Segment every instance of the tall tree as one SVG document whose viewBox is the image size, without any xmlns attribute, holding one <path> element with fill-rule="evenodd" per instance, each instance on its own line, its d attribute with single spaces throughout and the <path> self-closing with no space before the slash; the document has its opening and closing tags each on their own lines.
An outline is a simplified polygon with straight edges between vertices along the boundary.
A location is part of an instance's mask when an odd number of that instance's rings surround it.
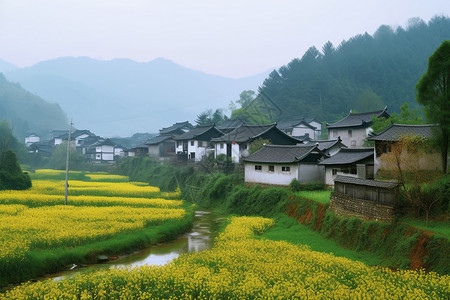
<svg viewBox="0 0 450 300">
<path fill-rule="evenodd" d="M 417 92 L 416 98 L 419 103 L 423 105 L 427 119 L 431 122 L 440 124 L 438 135 L 440 142 L 444 174 L 447 174 L 447 162 L 449 141 L 450 129 L 450 41 L 448 40 L 443 42 L 429 58 L 428 63 L 428 67 L 426 73 L 421 77 L 416 86 Z"/>
</svg>

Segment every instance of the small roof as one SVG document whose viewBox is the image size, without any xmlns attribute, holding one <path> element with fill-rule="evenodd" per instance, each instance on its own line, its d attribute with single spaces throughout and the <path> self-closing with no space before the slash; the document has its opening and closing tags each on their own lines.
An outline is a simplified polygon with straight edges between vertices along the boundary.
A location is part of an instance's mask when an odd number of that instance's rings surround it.
<svg viewBox="0 0 450 300">
<path fill-rule="evenodd" d="M 302 142 L 293 137 L 287 135 L 276 127 L 276 123 L 273 124 L 263 125 L 250 125 L 244 124 L 232 131 L 220 137 L 211 139 L 214 142 L 224 142 L 229 143 L 234 142 L 239 143 L 243 143 L 252 141 L 263 136 L 271 131 L 277 132 L 284 140 L 288 140 L 290 144 L 294 144 Z M 284 144 L 281 142 L 277 142 L 277 144 Z"/>
<path fill-rule="evenodd" d="M 330 140 L 318 140 L 316 141 L 312 140 L 306 143 L 305 145 L 317 145 L 318 147 L 321 151 L 325 151 L 329 149 L 334 146 L 334 145 L 339 144 L 343 147 L 347 148 L 342 142 L 340 138 L 336 139 Z"/>
<path fill-rule="evenodd" d="M 300 162 L 310 154 L 316 154 L 319 156 L 317 160 L 323 155 L 316 146 L 294 145 L 264 145 L 264 147 L 260 149 L 251 155 L 244 159 L 244 160 L 248 162 L 285 163 L 289 163 Z"/>
<path fill-rule="evenodd" d="M 384 188 L 390 189 L 395 188 L 398 186 L 398 182 L 379 181 L 375 180 L 363 179 L 349 176 L 337 175 L 334 180 L 335 184 L 336 182 L 360 185 L 361 185 Z"/>
<path fill-rule="evenodd" d="M 369 127 L 373 124 L 372 119 L 372 115 L 378 118 L 383 117 L 389 118 L 389 114 L 387 112 L 387 106 L 382 110 L 372 112 L 358 113 L 353 113 L 350 109 L 350 113 L 343 119 L 335 123 L 325 125 L 329 129 L 339 128 L 354 127 Z"/>
<path fill-rule="evenodd" d="M 338 153 L 331 157 L 326 159 L 318 164 L 325 165 L 338 165 L 353 164 L 363 160 L 374 156 L 374 148 L 341 148 Z"/>
<path fill-rule="evenodd" d="M 312 139 L 309 135 L 309 133 L 307 133 L 301 136 L 292 136 L 295 138 L 304 142 L 308 142 L 312 141 Z"/>
<path fill-rule="evenodd" d="M 410 135 L 415 136 L 421 136 L 428 139 L 432 137 L 433 135 L 432 129 L 439 125 L 433 124 L 416 125 L 396 124 L 392 124 L 389 128 L 377 134 L 372 134 L 367 140 L 380 141 L 399 141 L 402 136 L 406 136 Z"/>
<path fill-rule="evenodd" d="M 185 133 L 175 137 L 174 140 L 195 140 L 210 141 L 212 137 L 218 137 L 224 134 L 214 126 L 216 125 L 209 125 L 201 126 L 199 125 Z"/>
<path fill-rule="evenodd" d="M 103 145 L 109 146 L 113 146 L 113 147 L 117 145 L 111 140 L 109 139 L 102 139 L 100 140 L 95 143 L 91 145 L 92 147 L 99 146 L 105 146 Z"/>
<path fill-rule="evenodd" d="M 164 128 L 160 129 L 160 134 L 168 134 L 173 132 L 174 131 L 182 129 L 184 127 L 191 129 L 195 127 L 188 121 L 186 121 L 184 122 L 176 123 L 171 126 Z"/>
<path fill-rule="evenodd" d="M 147 145 L 154 145 L 159 144 L 165 141 L 174 138 L 170 135 L 168 134 L 164 134 L 152 138 L 146 141 L 148 142 L 144 143 Z"/>
</svg>

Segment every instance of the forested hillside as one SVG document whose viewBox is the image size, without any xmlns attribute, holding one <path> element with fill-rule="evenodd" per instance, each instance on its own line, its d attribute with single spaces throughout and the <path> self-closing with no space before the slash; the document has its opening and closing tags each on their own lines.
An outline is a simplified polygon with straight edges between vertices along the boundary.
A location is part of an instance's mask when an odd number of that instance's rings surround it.
<svg viewBox="0 0 450 300">
<path fill-rule="evenodd" d="M 11 125 L 14 135 L 21 139 L 31 133 L 38 133 L 48 132 L 55 129 L 63 129 L 69 127 L 65 113 L 61 109 L 58 104 L 52 104 L 47 102 L 41 98 L 26 91 L 19 85 L 7 81 L 1 72 L 0 75 L 0 120 L 7 120 Z"/>
<path fill-rule="evenodd" d="M 350 109 L 361 111 L 377 110 L 387 105 L 389 112 L 399 112 L 401 104 L 408 102 L 411 108 L 417 108 L 415 85 L 426 70 L 429 57 L 443 41 L 450 38 L 450 19 L 446 17 L 435 17 L 426 23 L 420 19 L 411 19 L 406 28 L 399 27 L 395 29 L 385 25 L 381 26 L 372 36 L 367 33 L 355 36 L 335 47 L 329 41 L 319 50 L 312 46 L 300 59 L 296 58 L 276 71 L 274 70 L 264 82 L 259 91 L 260 107 L 263 103 L 276 106 L 269 118 L 272 122 L 284 118 L 305 115 L 313 116 L 323 121 L 332 122 L 346 115 Z"/>
</svg>

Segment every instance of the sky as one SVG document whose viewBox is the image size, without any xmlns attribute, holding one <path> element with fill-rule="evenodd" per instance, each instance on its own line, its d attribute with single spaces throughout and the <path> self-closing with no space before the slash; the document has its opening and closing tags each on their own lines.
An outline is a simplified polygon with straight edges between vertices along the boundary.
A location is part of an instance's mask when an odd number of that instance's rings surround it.
<svg viewBox="0 0 450 300">
<path fill-rule="evenodd" d="M 329 40 L 336 46 L 355 35 L 367 32 L 372 35 L 380 25 L 401 26 L 405 28 L 411 18 L 418 17 L 427 22 L 435 15 L 450 16 L 450 0 L 322 0 L 310 1 L 298 0 L 190 0 L 38 0 L 0 0 L 0 58 L 19 67 L 30 66 L 40 61 L 69 56 L 86 56 L 100 60 L 109 60 L 117 58 L 127 58 L 140 62 L 148 62 L 161 56 L 185 67 L 216 75 L 233 78 L 246 77 L 277 68 L 290 62 L 293 58 L 300 57 L 311 45 L 320 49 Z"/>
</svg>

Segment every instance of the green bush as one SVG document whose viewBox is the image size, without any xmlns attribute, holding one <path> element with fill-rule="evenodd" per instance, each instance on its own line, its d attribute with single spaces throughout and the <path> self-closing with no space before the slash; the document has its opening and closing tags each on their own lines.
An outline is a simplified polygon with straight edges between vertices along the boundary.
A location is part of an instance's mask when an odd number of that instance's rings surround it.
<svg viewBox="0 0 450 300">
<path fill-rule="evenodd" d="M 292 180 L 289 185 L 290 190 L 294 192 L 297 192 L 302 190 L 302 186 L 300 182 L 296 179 L 295 178 L 293 179 Z"/>
<path fill-rule="evenodd" d="M 289 185 L 290 190 L 294 192 L 303 191 L 309 191 L 324 190 L 325 188 L 325 184 L 322 182 L 316 182 L 304 184 L 301 184 L 298 180 L 294 179 L 293 178 Z"/>
<path fill-rule="evenodd" d="M 2 153 L 0 160 L 0 190 L 23 190 L 31 188 L 32 185 L 30 177 L 27 172 L 22 172 L 15 153 L 11 150 L 7 150 Z"/>
</svg>

